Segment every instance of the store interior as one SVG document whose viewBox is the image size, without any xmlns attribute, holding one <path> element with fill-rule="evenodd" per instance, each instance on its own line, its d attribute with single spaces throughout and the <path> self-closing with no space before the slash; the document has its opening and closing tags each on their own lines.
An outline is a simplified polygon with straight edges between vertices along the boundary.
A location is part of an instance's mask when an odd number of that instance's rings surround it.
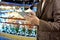
<svg viewBox="0 0 60 40">
<path fill-rule="evenodd" d="M 0 0 L 0 37 L 4 37 L 4 38 L 12 40 L 36 40 L 37 36 L 37 26 L 33 25 L 31 25 L 29 21 L 25 20 L 24 17 L 25 15 L 30 14 L 27 12 L 34 11 L 36 14 L 37 10 L 37 5 L 39 2 L 39 0 Z M 1 39 L 2 38 L 0 38 L 0 39 Z"/>
</svg>

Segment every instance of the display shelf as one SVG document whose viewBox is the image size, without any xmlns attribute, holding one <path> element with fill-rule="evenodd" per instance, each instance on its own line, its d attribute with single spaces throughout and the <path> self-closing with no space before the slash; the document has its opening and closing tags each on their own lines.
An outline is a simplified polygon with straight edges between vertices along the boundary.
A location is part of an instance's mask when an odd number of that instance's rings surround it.
<svg viewBox="0 0 60 40">
<path fill-rule="evenodd" d="M 19 32 L 30 32 L 31 31 L 31 33 L 30 34 L 29 33 L 24 34 L 25 36 L 22 35 L 21 37 L 21 34 L 17 34 L 16 32 L 15 35 L 12 32 L 14 32 L 14 31 L 11 31 L 12 29 L 9 30 L 10 31 L 5 32 L 1 30 L 1 32 L 0 32 L 0 36 L 5 37 L 13 40 L 36 40 L 37 37 L 35 35 L 32 35 L 32 34 L 34 34 L 37 29 L 36 28 L 33 28 L 34 25 L 30 24 L 30 22 L 27 21 L 25 21 L 25 19 L 21 17 L 21 18 L 19 16 L 15 17 L 16 15 L 14 15 L 14 17 L 11 17 L 10 16 L 8 17 L 8 14 L 7 17 L 6 16 L 3 16 L 4 15 L 0 16 L 0 18 L 2 21 L 0 23 L 1 24 L 1 27 L 3 26 L 4 27 L 6 28 L 6 27 L 15 28 L 14 30 L 17 30 L 16 28 L 20 28 L 18 29 Z M 32 6 L 32 5 L 27 5 L 27 4 L 16 4 L 16 3 L 10 3 L 10 2 L 0 2 L 1 7 L 3 5 L 3 6 L 11 6 L 12 7 L 16 6 L 16 8 L 20 8 L 20 5 L 21 7 L 29 8 L 30 6 Z M 21 29 L 25 28 L 24 30 L 26 31 L 24 31 L 22 30 L 22 31 L 19 31 Z M 6 33 L 11 31 L 12 34 L 8 33 Z M 26 36 L 27 34 L 29 34 L 29 36 Z M 12 8 L 12 10 L 16 10 Z M 33 29 L 36 29 L 36 30 L 33 30 Z M 7 14 L 5 13 L 5 14 Z M 23 15 L 21 14 L 23 16 Z M 10 20 L 8 21 L 8 20 Z M 21 27 L 21 26 L 23 26 Z M 6 9 L 5 9 L 6 10 Z M 14 11 L 15 12 L 15 11 Z M 11 14 L 12 15 L 12 14 Z M 1 28 L 2 29 L 2 28 Z M 4 29 L 4 28 L 3 29 Z M 8 29 L 7 30 L 8 30 Z M 27 30 L 28 29 L 28 30 Z M 5 31 L 6 31 L 6 30 Z M 30 35 L 31 34 L 31 35 Z M 32 36 L 31 36 L 32 35 Z"/>
<path fill-rule="evenodd" d="M 20 18 L 14 18 L 4 17 L 0 17 L 0 18 L 9 19 L 20 20 L 24 20 L 26 19 Z"/>
<path fill-rule="evenodd" d="M 30 4 L 20 4 L 16 3 L 6 2 L 0 2 L 0 5 L 5 5 L 9 6 L 7 5 L 12 6 L 32 6 L 32 4 L 28 5 Z"/>
<path fill-rule="evenodd" d="M 13 24 L 16 25 L 14 24 L 25 25 L 32 26 L 34 25 L 28 24 L 21 24 L 17 23 L 5 22 L 0 22 L 1 23 Z"/>
<path fill-rule="evenodd" d="M 14 35 L 5 33 L 1 33 L 0 31 L 0 36 L 8 38 L 14 40 L 36 40 L 36 37 L 28 37 L 22 36 Z"/>
</svg>

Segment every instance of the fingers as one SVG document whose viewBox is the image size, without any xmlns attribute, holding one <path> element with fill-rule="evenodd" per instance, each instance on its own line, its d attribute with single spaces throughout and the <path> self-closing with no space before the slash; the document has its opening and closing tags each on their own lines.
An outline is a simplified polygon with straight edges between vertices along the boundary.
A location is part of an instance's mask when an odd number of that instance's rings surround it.
<svg viewBox="0 0 60 40">
<path fill-rule="evenodd" d="M 31 18 L 37 15 L 36 14 L 35 12 L 31 12 L 28 14 L 24 16 L 31 17 Z"/>
<path fill-rule="evenodd" d="M 33 17 L 33 15 L 29 14 L 28 14 L 24 16 L 24 18 L 28 17 L 29 18 Z"/>
<path fill-rule="evenodd" d="M 29 13 L 32 15 L 36 15 L 36 13 L 32 11 Z"/>
<path fill-rule="evenodd" d="M 25 19 L 29 21 L 31 20 L 31 17 L 27 15 L 23 17 L 25 18 Z"/>
<path fill-rule="evenodd" d="M 32 17 L 34 15 L 29 14 L 25 15 L 28 17 Z"/>
</svg>

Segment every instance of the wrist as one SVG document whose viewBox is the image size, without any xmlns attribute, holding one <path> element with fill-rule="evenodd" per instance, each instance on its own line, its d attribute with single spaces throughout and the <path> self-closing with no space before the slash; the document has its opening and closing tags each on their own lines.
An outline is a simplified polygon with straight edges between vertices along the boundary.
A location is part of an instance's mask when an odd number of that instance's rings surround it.
<svg viewBox="0 0 60 40">
<path fill-rule="evenodd" d="M 37 25 L 39 25 L 40 21 L 39 23 L 40 20 L 38 18 L 38 22 Z"/>
<path fill-rule="evenodd" d="M 41 20 L 37 19 L 36 25 L 39 25 L 40 21 Z"/>
</svg>

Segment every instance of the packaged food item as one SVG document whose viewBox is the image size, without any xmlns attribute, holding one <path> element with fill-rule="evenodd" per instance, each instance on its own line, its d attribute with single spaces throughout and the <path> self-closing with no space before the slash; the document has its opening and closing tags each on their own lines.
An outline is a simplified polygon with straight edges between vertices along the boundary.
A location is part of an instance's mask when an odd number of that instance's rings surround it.
<svg viewBox="0 0 60 40">
<path fill-rule="evenodd" d="M 23 25 L 20 25 L 19 29 L 17 34 L 23 36 L 25 35 L 25 29 Z"/>
</svg>

